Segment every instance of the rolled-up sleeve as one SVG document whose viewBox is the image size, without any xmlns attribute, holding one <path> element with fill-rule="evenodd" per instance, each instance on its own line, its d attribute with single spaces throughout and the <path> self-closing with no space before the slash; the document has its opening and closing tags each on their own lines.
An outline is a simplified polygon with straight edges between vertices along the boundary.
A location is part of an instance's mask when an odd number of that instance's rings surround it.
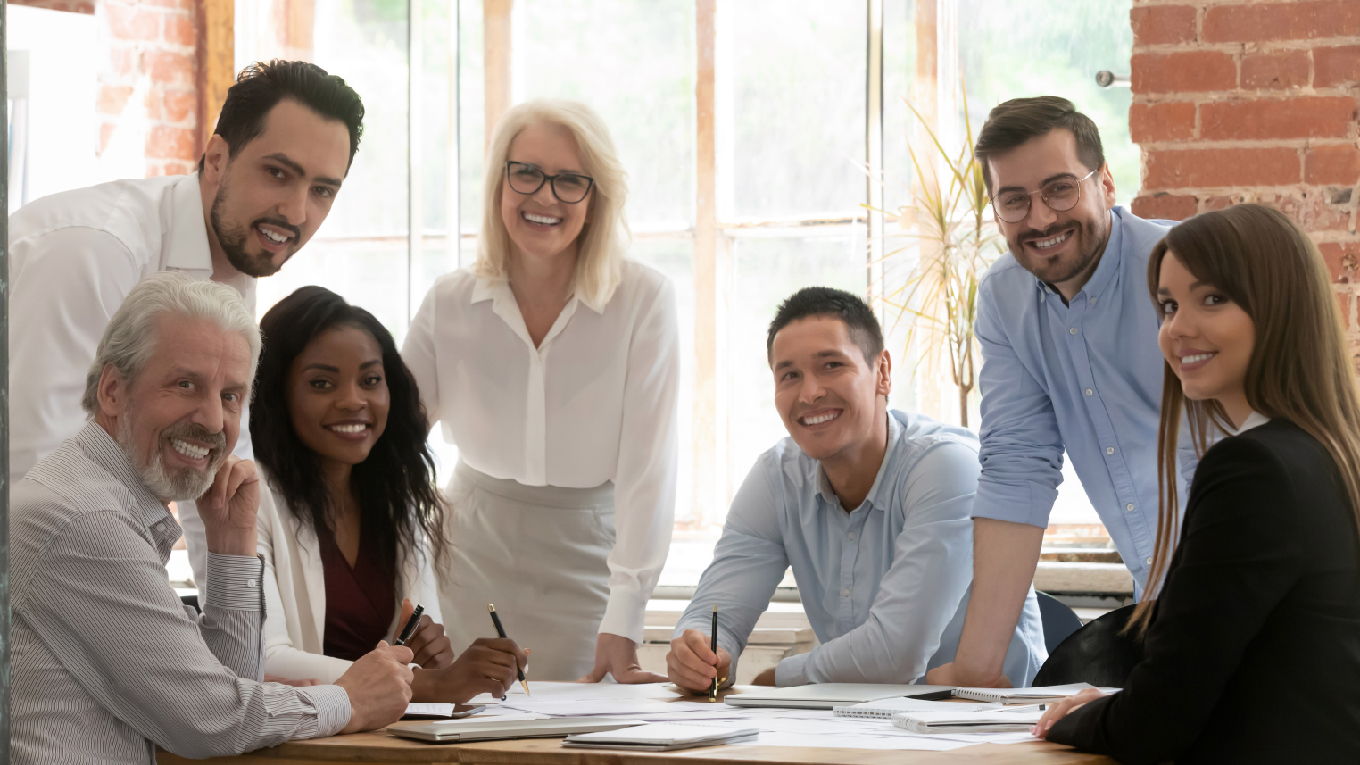
<svg viewBox="0 0 1360 765">
<path fill-rule="evenodd" d="M 789 564 L 779 526 L 775 496 L 768 475 L 770 454 L 757 461 L 735 496 L 712 562 L 703 574 L 694 596 L 678 623 L 674 635 L 678 637 L 688 628 L 710 636 L 713 607 L 718 606 L 718 645 L 730 655 L 732 662 L 730 677 L 735 678 L 739 658 L 759 617 L 766 609 Z"/>
<path fill-rule="evenodd" d="M 893 564 L 883 577 L 867 619 L 860 626 L 804 654 L 784 658 L 776 668 L 776 684 L 782 686 L 816 683 L 910 683 L 925 674 L 928 662 L 940 646 L 941 635 L 954 616 L 972 577 L 972 525 L 970 517 L 979 470 L 977 455 L 972 447 L 943 438 L 925 452 L 908 473 L 904 501 L 905 522 L 894 543 Z"/>
<path fill-rule="evenodd" d="M 630 342 L 615 483 L 615 513 L 616 541 L 608 557 L 610 597 L 598 632 L 619 635 L 642 643 L 644 610 L 666 561 L 674 524 L 677 472 L 677 402 L 680 373 L 679 335 L 675 292 L 670 280 L 662 280 L 656 294 L 643 299 L 641 312 Z"/>
<path fill-rule="evenodd" d="M 973 510 L 973 517 L 1022 523 L 1046 528 L 1062 477 L 1063 442 L 1050 398 L 1023 363 L 1007 339 L 987 281 L 979 291 L 978 313 L 975 329 L 983 359 L 979 382 L 982 395 L 980 441 L 981 470 Z"/>
</svg>

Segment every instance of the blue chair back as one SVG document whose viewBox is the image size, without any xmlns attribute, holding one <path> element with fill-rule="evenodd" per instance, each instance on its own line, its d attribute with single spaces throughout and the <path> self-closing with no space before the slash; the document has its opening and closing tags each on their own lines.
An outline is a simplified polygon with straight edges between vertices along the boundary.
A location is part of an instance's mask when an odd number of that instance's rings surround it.
<svg viewBox="0 0 1360 765">
<path fill-rule="evenodd" d="M 1067 637 L 1082 627 L 1082 622 L 1073 610 L 1049 594 L 1042 592 L 1036 592 L 1038 600 L 1047 651 L 1051 654 Z"/>
</svg>

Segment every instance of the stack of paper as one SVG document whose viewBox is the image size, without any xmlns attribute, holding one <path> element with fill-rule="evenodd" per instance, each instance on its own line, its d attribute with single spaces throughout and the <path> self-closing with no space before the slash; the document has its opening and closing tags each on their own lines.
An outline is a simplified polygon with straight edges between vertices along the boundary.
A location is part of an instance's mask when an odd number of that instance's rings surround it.
<svg viewBox="0 0 1360 765">
<path fill-rule="evenodd" d="M 694 747 L 733 743 L 758 736 L 759 732 L 757 728 L 726 727 L 672 723 L 656 723 L 618 730 L 572 735 L 563 741 L 563 747 L 608 749 L 632 751 L 669 751 Z"/>
<path fill-rule="evenodd" d="M 989 703 L 964 704 L 962 703 L 927 701 L 908 697 L 896 697 L 846 706 L 837 706 L 832 709 L 835 717 L 855 719 L 865 719 L 889 721 L 899 712 L 947 711 L 955 712 L 988 710 L 1001 708 L 1001 704 Z"/>
<path fill-rule="evenodd" d="M 1038 703 L 1055 702 L 1077 694 L 1083 690 L 1095 687 L 1083 682 L 1068 685 L 1056 686 L 1021 688 L 956 688 L 952 694 L 956 697 L 985 702 L 1014 703 Z M 1120 692 L 1121 688 L 1101 687 L 1100 691 L 1107 694 Z"/>
<path fill-rule="evenodd" d="M 917 733 L 974 733 L 985 732 L 1016 733 L 1027 732 L 1045 713 L 1035 706 L 1022 709 L 1009 710 L 1003 709 L 961 712 L 940 711 L 918 712 L 900 712 L 893 716 L 893 726 Z"/>
</svg>

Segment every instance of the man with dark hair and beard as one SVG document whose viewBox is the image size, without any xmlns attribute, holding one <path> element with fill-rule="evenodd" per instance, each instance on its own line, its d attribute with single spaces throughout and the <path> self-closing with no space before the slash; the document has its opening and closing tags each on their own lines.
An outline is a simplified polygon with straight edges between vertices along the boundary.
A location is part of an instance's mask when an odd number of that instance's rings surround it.
<svg viewBox="0 0 1360 765">
<path fill-rule="evenodd" d="M 131 289 L 143 278 L 159 271 L 175 271 L 235 287 L 253 313 L 256 278 L 272 275 L 306 243 L 325 219 L 349 169 L 360 140 L 364 110 L 360 97 L 340 79 L 307 62 L 274 61 L 247 66 L 233 84 L 195 174 L 110 182 L 52 195 L 32 202 L 9 216 L 10 310 L 11 481 L 15 481 L 83 425 L 79 404 L 85 375 L 105 326 Z"/>
<path fill-rule="evenodd" d="M 1158 530 L 1157 436 L 1164 363 L 1157 341 L 1160 317 L 1147 297 L 1148 255 L 1172 224 L 1141 219 L 1115 204 L 1115 188 L 1095 123 L 1062 97 L 1014 98 L 993 108 L 975 144 L 996 221 L 1010 248 L 980 281 L 975 330 L 982 351 L 980 452 L 981 470 L 974 507 L 974 587 L 955 661 L 928 672 L 926 683 L 947 685 L 1003 686 L 1017 680 L 1002 674 L 1006 647 L 1033 579 L 1066 452 L 1134 580 L 1136 597 L 1145 590 Z M 1191 476 L 1197 462 L 1190 439 L 1182 438 L 1180 482 Z"/>
<path fill-rule="evenodd" d="M 10 591 L 13 607 L 11 749 L 16 764 L 56 762 L 154 764 L 157 746 L 191 759 L 230 755 L 287 741 L 383 727 L 403 716 L 411 697 L 411 650 L 380 641 L 331 685 L 299 689 L 262 681 L 263 563 L 257 554 L 256 521 L 261 489 L 253 463 L 232 455 L 260 349 L 260 331 L 238 293 L 223 285 L 181 274 L 153 274 L 132 289 L 107 325 L 89 366 L 80 403 L 90 420 L 14 485 L 9 535 Z M 168 510 L 170 502 L 201 498 L 209 579 L 201 616 L 183 604 L 165 577 L 164 566 L 181 531 Z"/>
<path fill-rule="evenodd" d="M 79 404 L 86 371 L 106 324 L 132 288 L 149 274 L 171 270 L 236 288 L 253 314 L 256 278 L 272 275 L 307 242 L 326 218 L 359 146 L 364 110 L 360 97 L 341 79 L 308 62 L 274 61 L 248 66 L 229 90 L 213 135 L 207 143 L 198 171 L 189 175 L 118 181 L 48 196 L 25 206 L 10 216 L 10 481 L 15 481 L 83 425 Z M 190 543 L 203 541 L 197 518 L 183 518 Z M 201 544 L 191 545 L 196 577 L 203 576 Z M 244 434 L 237 454 L 249 457 L 248 435 Z"/>
</svg>

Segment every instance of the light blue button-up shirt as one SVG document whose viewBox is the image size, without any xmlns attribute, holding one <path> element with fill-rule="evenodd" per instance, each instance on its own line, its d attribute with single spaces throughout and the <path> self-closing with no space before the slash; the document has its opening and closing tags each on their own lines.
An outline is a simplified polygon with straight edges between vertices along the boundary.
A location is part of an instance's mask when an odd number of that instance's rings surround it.
<svg viewBox="0 0 1360 765">
<path fill-rule="evenodd" d="M 812 628 L 821 644 L 809 653 L 784 658 L 776 668 L 776 684 L 783 686 L 830 682 L 911 684 L 928 670 L 953 660 L 963 623 L 973 571 L 971 510 L 979 471 L 976 439 L 971 431 L 943 424 L 923 416 L 894 411 L 888 415 L 888 449 L 870 492 L 862 505 L 847 513 L 832 490 L 820 465 L 787 437 L 759 458 L 735 497 L 712 563 L 703 575 L 694 598 L 677 625 L 676 636 L 691 628 L 709 634 L 713 605 L 719 606 L 719 644 L 737 661 L 760 614 L 765 610 L 786 569 L 791 566 Z M 1027 685 L 1047 656 L 1037 602 L 1031 590 L 1005 659 L 1005 673 L 1016 686 Z"/>
<path fill-rule="evenodd" d="M 1120 206 L 1111 210 L 1111 234 L 1093 277 L 1067 305 L 1059 294 L 1019 265 L 1009 252 L 997 260 L 980 283 L 975 331 L 982 351 L 981 472 L 973 516 L 1046 527 L 1061 477 L 1062 454 L 1066 450 L 1089 498 L 1133 576 L 1138 594 L 1145 586 L 1156 537 L 1158 517 L 1157 434 L 1165 363 L 1158 346 L 1159 316 L 1149 296 L 1147 275 L 1150 251 L 1174 223 L 1139 219 Z M 1182 481 L 1197 463 L 1190 440 L 1181 437 Z"/>
</svg>

